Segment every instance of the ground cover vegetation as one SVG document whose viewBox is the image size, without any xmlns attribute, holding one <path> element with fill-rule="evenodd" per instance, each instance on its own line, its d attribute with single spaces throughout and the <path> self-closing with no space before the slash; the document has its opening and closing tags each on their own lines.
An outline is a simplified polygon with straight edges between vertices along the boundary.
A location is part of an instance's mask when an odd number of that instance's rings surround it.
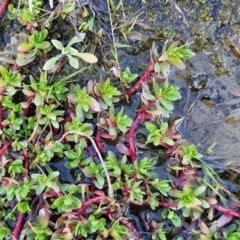
<svg viewBox="0 0 240 240">
<path fill-rule="evenodd" d="M 7 17 L 22 26 L 13 34 L 11 41 L 0 54 L 0 204 L 0 239 L 86 239 L 179 239 L 219 239 L 236 240 L 240 238 L 239 211 L 240 204 L 234 200 L 229 200 L 230 193 L 222 187 L 221 181 L 213 170 L 201 160 L 202 155 L 194 144 L 188 144 L 176 130 L 176 125 L 167 121 L 174 109 L 174 102 L 181 99 L 179 87 L 172 85 L 168 75 L 170 70 L 175 67 L 184 71 L 184 60 L 195 56 L 185 43 L 167 41 L 160 52 L 155 44 L 149 50 L 149 64 L 140 77 L 129 68 L 123 69 L 118 68 L 117 47 L 128 47 L 126 43 L 118 44 L 113 40 L 111 51 L 114 65 L 110 78 L 103 79 L 100 75 L 98 82 L 91 79 L 91 65 L 101 60 L 97 58 L 87 41 L 86 33 L 95 27 L 96 11 L 90 3 L 82 5 L 73 1 L 51 1 L 47 2 L 22 0 L 18 3 L 8 4 Z M 154 171 L 158 159 L 144 156 L 138 149 L 135 133 L 141 123 L 147 132 L 145 141 L 147 146 L 164 150 L 167 155 L 168 179 L 162 178 Z M 135 220 L 125 214 L 130 206 L 140 206 L 160 214 L 158 219 L 148 217 L 144 222 L 145 230 L 141 231 Z M 74 34 L 67 43 L 52 38 L 50 33 L 53 22 L 59 20 L 68 21 L 73 30 Z M 132 101 L 133 95 L 141 101 L 140 105 L 135 108 L 136 118 L 132 119 L 121 105 L 123 101 Z M 64 164 L 64 171 L 71 172 L 75 179 L 73 183 L 61 180 L 62 172 L 56 169 L 53 163 L 60 159 Z M 111 19 L 124 7 L 121 1 L 119 3 L 109 0 L 107 4 Z M 135 25 L 137 17 L 118 32 L 127 39 Z M 106 141 L 115 141 L 121 137 L 125 139 L 116 145 L 114 151 L 105 150 Z M 75 81 L 76 75 L 89 73 L 89 81 L 85 84 Z M 71 74 L 66 75 L 58 74 L 66 66 L 71 69 Z M 100 29 L 97 33 L 100 39 L 104 33 Z M 8 1 L 3 1 L 4 8 Z M 73 20 L 77 16 L 80 21 Z M 167 231 L 166 225 L 171 225 Z"/>
</svg>

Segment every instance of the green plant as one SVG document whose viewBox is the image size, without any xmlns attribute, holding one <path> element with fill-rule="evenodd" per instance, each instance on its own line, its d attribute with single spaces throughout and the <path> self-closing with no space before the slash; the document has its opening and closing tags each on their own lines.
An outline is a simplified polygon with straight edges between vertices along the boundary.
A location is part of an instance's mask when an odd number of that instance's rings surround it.
<svg viewBox="0 0 240 240">
<path fill-rule="evenodd" d="M 17 91 L 17 87 L 20 87 L 21 85 L 21 83 L 25 77 L 26 76 L 19 74 L 21 73 L 14 73 L 10 70 L 8 70 L 4 67 L 1 64 L 0 67 L 0 72 L 2 76 L 1 75 L 0 82 L 0 90 L 5 92 L 5 95 L 9 95 L 10 96 L 14 95 Z"/>
<path fill-rule="evenodd" d="M 79 30 L 88 31 L 93 31 L 94 21 L 94 17 L 90 17 L 87 22 L 82 22 L 79 27 Z"/>
<path fill-rule="evenodd" d="M 129 86 L 131 82 L 133 82 L 138 76 L 138 74 L 132 74 L 129 68 L 128 67 L 125 69 L 126 70 L 122 72 L 120 76 L 120 79 L 124 87 L 128 88 L 131 86 Z"/>
<path fill-rule="evenodd" d="M 163 209 L 162 215 L 164 219 L 168 219 L 172 221 L 171 222 L 177 227 L 180 227 L 181 225 L 181 221 L 180 217 L 176 214 L 174 210 L 166 209 L 167 208 Z"/>
<path fill-rule="evenodd" d="M 160 145 L 158 144 L 162 144 L 173 145 L 174 143 L 174 142 L 171 138 L 167 136 L 168 127 L 168 123 L 165 122 L 161 124 L 160 128 L 159 129 L 153 124 L 149 122 L 145 122 L 145 125 L 149 133 L 147 137 L 147 143 L 152 143 L 156 146 Z"/>
<path fill-rule="evenodd" d="M 52 203 L 51 208 L 54 209 L 58 208 L 57 209 L 58 212 L 61 213 L 69 211 L 74 208 L 79 208 L 81 205 L 81 201 L 76 197 L 72 195 L 68 194 L 68 195 L 60 197 L 59 197 Z"/>
<path fill-rule="evenodd" d="M 59 121 L 60 123 L 63 118 L 61 117 L 64 112 L 63 110 L 56 110 L 53 108 L 57 107 L 53 104 L 45 106 L 39 106 L 37 110 L 38 113 L 41 114 L 39 118 L 39 123 L 40 125 L 51 124 L 57 129 L 59 128 Z"/>
<path fill-rule="evenodd" d="M 108 233 L 110 236 L 117 240 L 120 240 L 124 238 L 124 237 L 128 237 L 129 235 L 128 229 L 117 221 L 112 224 L 111 228 L 109 228 Z"/>
<path fill-rule="evenodd" d="M 106 166 L 109 171 L 110 176 L 119 177 L 121 174 L 121 169 L 118 162 L 116 157 L 114 153 L 110 151 L 108 151 L 108 155 L 106 159 Z"/>
<path fill-rule="evenodd" d="M 184 153 L 182 161 L 182 164 L 187 165 L 189 164 L 194 167 L 195 166 L 199 166 L 191 160 L 196 159 L 200 160 L 200 159 L 202 156 L 202 154 L 198 153 L 198 152 L 195 145 L 191 144 L 193 145 L 183 146 L 182 147 L 183 153 Z"/>
<path fill-rule="evenodd" d="M 65 163 L 65 166 L 70 169 L 77 168 L 79 165 L 82 159 L 83 151 L 82 146 L 79 144 L 76 145 L 74 150 L 65 151 L 64 153 L 69 159 L 69 161 Z"/>
<path fill-rule="evenodd" d="M 93 54 L 89 53 L 82 53 L 80 52 L 76 49 L 72 47 L 72 45 L 77 43 L 82 42 L 85 37 L 85 33 L 82 33 L 77 36 L 73 37 L 66 47 L 64 47 L 62 43 L 60 41 L 56 40 L 51 40 L 52 44 L 59 50 L 61 50 L 61 54 L 58 55 L 50 59 L 44 64 L 43 69 L 44 71 L 49 70 L 53 68 L 57 61 L 64 57 L 65 58 L 66 56 L 70 64 L 73 68 L 78 69 L 79 65 L 78 58 L 77 60 L 74 56 L 78 57 L 85 61 L 89 63 L 93 63 L 97 62 L 97 59 Z"/>
<path fill-rule="evenodd" d="M 165 45 L 162 50 L 162 55 L 159 57 L 155 48 L 155 46 L 153 46 L 152 50 L 153 58 L 155 59 L 154 70 L 155 72 L 160 73 L 166 78 L 167 77 L 170 70 L 171 65 L 178 67 L 179 69 L 183 69 L 185 68 L 185 64 L 183 63 L 182 59 L 192 58 L 195 54 L 190 50 L 186 48 L 186 45 L 183 45 L 177 48 L 178 42 L 174 42 L 167 48 L 167 42 Z"/>
<path fill-rule="evenodd" d="M 236 240 L 240 238 L 240 234 L 239 223 L 237 227 L 235 224 L 230 225 L 224 232 L 223 230 L 223 235 L 225 240 Z"/>
<path fill-rule="evenodd" d="M 2 240 L 7 238 L 10 234 L 10 229 L 6 226 L 5 225 L 3 222 L 0 222 L 0 239 Z"/>
<path fill-rule="evenodd" d="M 160 116 L 162 115 L 165 117 L 169 117 L 170 112 L 173 110 L 173 106 L 172 101 L 175 101 L 181 98 L 181 96 L 179 92 L 179 87 L 170 85 L 166 80 L 162 88 L 159 86 L 155 80 L 153 80 L 153 93 L 151 93 L 147 84 L 144 84 L 143 87 L 142 100 L 145 105 L 143 108 L 147 113 L 152 114 L 156 116 Z"/>
<path fill-rule="evenodd" d="M 182 190 L 171 190 L 169 191 L 169 195 L 178 199 L 177 201 L 178 203 L 177 209 L 182 209 L 184 217 L 188 217 L 192 211 L 194 219 L 198 219 L 203 211 L 203 208 L 208 208 L 210 207 L 209 203 L 200 196 L 201 195 L 206 191 L 206 186 L 202 186 L 195 188 L 194 187 L 185 185 Z"/>
<path fill-rule="evenodd" d="M 50 228 L 48 227 L 50 222 L 50 211 L 46 209 L 42 208 L 43 209 L 40 209 L 37 219 L 36 218 L 34 222 L 27 221 L 25 229 L 22 231 L 22 235 L 27 237 L 27 239 L 32 240 L 36 239 L 37 240 L 43 240 L 52 235 L 52 232 Z"/>
<path fill-rule="evenodd" d="M 71 84 L 70 89 L 68 96 L 67 96 L 69 103 L 71 103 L 75 106 L 76 110 L 76 116 L 82 121 L 85 119 L 83 118 L 87 118 L 91 119 L 92 117 L 92 113 L 101 111 L 100 110 L 100 105 L 97 101 L 97 100 L 92 97 L 87 93 L 87 89 L 86 88 L 80 89 L 82 88 L 78 85 L 75 86 Z"/>
<path fill-rule="evenodd" d="M 103 168 L 101 164 L 95 164 L 91 158 L 87 158 L 89 159 L 85 159 L 82 163 L 82 165 L 88 165 L 84 167 L 83 171 L 86 176 L 94 179 L 93 181 L 97 188 L 102 189 L 105 182 L 104 178 L 105 176 L 104 171 L 103 173 Z"/>
<path fill-rule="evenodd" d="M 99 113 L 99 121 L 97 125 L 102 128 L 108 132 L 108 135 L 103 134 L 99 135 L 102 137 L 108 138 L 109 135 L 110 138 L 114 138 L 117 137 L 118 132 L 120 131 L 124 133 L 126 133 L 126 132 L 131 125 L 132 123 L 132 121 L 128 116 L 123 114 L 123 109 L 118 113 L 115 116 L 113 106 L 110 106 L 109 111 L 108 113 L 104 111 Z"/>
<path fill-rule="evenodd" d="M 93 128 L 92 124 L 88 123 L 83 123 L 78 119 L 80 118 L 75 117 L 70 121 L 72 122 L 67 122 L 65 125 L 66 130 L 71 131 L 81 132 L 87 135 L 91 136 L 93 133 Z M 82 138 L 79 139 L 79 134 L 75 133 L 70 135 L 69 135 L 66 137 L 68 141 L 73 141 L 76 143 L 79 141 L 80 145 L 83 149 L 84 148 L 87 146 L 86 141 Z"/>
<path fill-rule="evenodd" d="M 109 2 L 111 9 L 113 12 L 114 13 L 115 13 L 119 10 L 121 6 L 121 1 L 123 0 L 121 0 L 116 4 L 115 5 L 113 0 L 109 0 Z"/>
<path fill-rule="evenodd" d="M 36 27 L 38 26 L 38 22 L 40 19 L 40 9 L 42 5 L 42 1 L 41 0 L 37 0 L 31 1 L 32 3 L 29 7 L 28 2 L 23 0 L 24 1 L 21 1 L 18 7 L 19 8 L 15 8 L 13 4 L 9 4 L 8 9 L 10 13 L 8 16 L 9 19 L 12 20 L 16 18 L 18 19 L 18 20 L 21 24 L 26 26 L 28 30 L 33 31 L 34 27 Z M 20 7 L 21 5 L 21 9 Z"/>
<path fill-rule="evenodd" d="M 141 34 L 137 33 L 139 32 L 134 32 L 132 31 L 137 21 L 137 20 L 141 14 L 140 12 L 140 14 L 136 16 L 134 20 L 129 23 L 125 24 L 126 25 L 121 26 L 120 31 L 123 35 L 126 41 L 127 41 L 127 38 L 131 35 L 135 35 L 135 39 L 136 38 L 139 40 L 141 40 Z M 127 27 L 128 26 L 130 27 Z"/>
<path fill-rule="evenodd" d="M 23 166 L 23 161 L 20 159 L 16 159 L 16 160 L 12 162 L 8 169 L 8 172 L 14 179 L 16 175 L 19 174 L 26 172 L 25 168 Z"/>
<path fill-rule="evenodd" d="M 159 227 L 153 234 L 152 239 L 155 240 L 167 240 L 166 236 L 166 232 L 161 228 L 163 227 Z"/>
<path fill-rule="evenodd" d="M 120 100 L 119 97 L 121 94 L 121 92 L 117 90 L 117 88 L 112 85 L 110 79 L 108 78 L 105 82 L 101 80 L 97 83 L 95 84 L 91 81 L 88 82 L 88 84 L 87 88 L 89 93 L 97 99 L 102 109 L 105 110 L 112 105 Z"/>
<path fill-rule="evenodd" d="M 44 28 L 41 32 L 35 31 L 30 35 L 25 34 L 21 33 L 23 35 L 27 38 L 28 42 L 24 43 L 21 43 L 17 48 L 17 49 L 19 52 L 17 55 L 16 62 L 18 66 L 23 66 L 33 61 L 34 60 L 36 55 L 42 55 L 40 54 L 46 55 L 47 52 L 50 51 L 50 42 L 44 40 L 47 38 L 48 31 L 45 29 Z"/>
<path fill-rule="evenodd" d="M 59 187 L 56 181 L 56 179 L 59 175 L 60 173 L 57 171 L 53 172 L 51 172 L 48 176 L 44 174 L 32 174 L 31 177 L 33 179 L 33 183 L 35 183 L 37 187 L 36 190 L 36 194 L 39 195 L 43 192 L 45 188 L 52 189 L 57 192 L 59 191 Z"/>
</svg>

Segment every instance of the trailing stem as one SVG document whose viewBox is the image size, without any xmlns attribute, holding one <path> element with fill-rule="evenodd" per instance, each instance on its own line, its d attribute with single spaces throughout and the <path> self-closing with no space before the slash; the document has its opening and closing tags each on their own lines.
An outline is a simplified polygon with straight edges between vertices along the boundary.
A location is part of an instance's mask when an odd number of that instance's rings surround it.
<svg viewBox="0 0 240 240">
<path fill-rule="evenodd" d="M 161 207 L 170 208 L 179 206 L 177 205 L 179 204 L 172 202 L 160 202 L 162 201 L 158 202 L 158 206 Z M 149 203 L 147 202 L 143 202 L 142 205 L 145 206 L 149 206 Z"/>
<path fill-rule="evenodd" d="M 4 153 L 11 145 L 13 141 L 7 141 L 9 142 L 4 142 L 2 147 L 0 149 L 0 158 Z"/>
<path fill-rule="evenodd" d="M 128 135 L 129 151 L 131 161 L 134 162 L 136 158 L 136 153 L 134 141 L 133 137 L 134 133 L 136 130 L 141 120 L 143 119 L 145 112 L 141 112 L 137 117 L 134 122 L 132 126 L 129 131 Z"/>
<path fill-rule="evenodd" d="M 13 231 L 13 235 L 12 233 L 13 238 L 11 239 L 16 240 L 17 240 L 20 234 L 22 227 L 24 218 L 24 214 L 20 212 L 19 211 L 16 224 Z"/>
<path fill-rule="evenodd" d="M 142 237 L 140 233 L 138 231 L 134 225 L 135 224 L 133 224 L 129 221 L 130 220 L 126 218 L 122 218 L 121 221 L 130 231 L 134 233 L 135 237 L 138 239 L 142 239 Z"/>
<path fill-rule="evenodd" d="M 9 0 L 3 0 L 2 5 L 0 7 L 0 18 L 6 10 L 8 5 Z"/>
<path fill-rule="evenodd" d="M 101 140 L 101 131 L 100 127 L 97 127 L 96 134 L 96 144 L 100 152 L 104 152 L 104 148 L 103 144 Z"/>
<path fill-rule="evenodd" d="M 214 204 L 210 206 L 217 210 L 227 215 L 234 216 L 232 217 L 240 218 L 240 214 L 233 210 L 225 208 L 215 204 Z"/>
<path fill-rule="evenodd" d="M 105 201 L 105 200 L 109 201 L 113 201 L 111 200 L 113 199 L 107 196 L 99 196 L 101 197 L 97 197 L 89 200 L 82 205 L 78 212 L 78 215 L 81 216 L 87 207 L 92 204 L 96 203 L 100 201 Z"/>
<path fill-rule="evenodd" d="M 154 70 L 154 63 L 152 59 L 150 59 L 148 67 L 146 71 L 142 76 L 135 84 L 133 87 L 128 90 L 126 94 L 128 97 L 134 94 L 141 85 L 145 82 L 146 82 L 147 79 Z"/>
<path fill-rule="evenodd" d="M 20 232 L 21 232 L 24 220 L 24 214 L 20 212 L 18 212 L 18 215 L 16 224 L 13 231 L 13 240 L 18 239 Z M 25 170 L 26 170 L 24 174 L 25 177 L 28 177 L 29 173 L 29 158 L 27 153 L 27 149 L 23 149 L 24 165 Z"/>
</svg>

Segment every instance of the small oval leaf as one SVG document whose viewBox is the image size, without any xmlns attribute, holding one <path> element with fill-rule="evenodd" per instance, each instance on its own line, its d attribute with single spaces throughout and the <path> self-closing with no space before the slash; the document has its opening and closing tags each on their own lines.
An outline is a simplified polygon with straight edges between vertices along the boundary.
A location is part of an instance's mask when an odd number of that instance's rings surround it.
<svg viewBox="0 0 240 240">
<path fill-rule="evenodd" d="M 90 53 L 79 53 L 75 55 L 81 58 L 81 59 L 88 63 L 96 63 L 98 60 L 96 56 Z"/>
</svg>

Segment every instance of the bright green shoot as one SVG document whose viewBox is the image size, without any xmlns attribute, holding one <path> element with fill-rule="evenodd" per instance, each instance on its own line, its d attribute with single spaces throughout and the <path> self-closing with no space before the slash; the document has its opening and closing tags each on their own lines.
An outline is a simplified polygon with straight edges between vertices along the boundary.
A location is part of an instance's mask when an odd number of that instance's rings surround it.
<svg viewBox="0 0 240 240">
<path fill-rule="evenodd" d="M 52 44 L 59 50 L 61 51 L 61 54 L 58 55 L 48 60 L 45 64 L 43 68 L 44 71 L 52 69 L 55 65 L 57 61 L 64 57 L 67 57 L 70 65 L 74 68 L 77 69 L 79 68 L 79 63 L 77 58 L 74 57 L 78 57 L 85 61 L 89 63 L 96 63 L 97 61 L 97 59 L 93 54 L 89 53 L 82 53 L 77 50 L 77 49 L 72 47 L 73 44 L 79 43 L 83 41 L 85 37 L 85 33 L 81 33 L 77 38 L 77 36 L 73 37 L 66 47 L 64 47 L 62 43 L 60 41 L 56 40 L 51 40 Z"/>
</svg>

